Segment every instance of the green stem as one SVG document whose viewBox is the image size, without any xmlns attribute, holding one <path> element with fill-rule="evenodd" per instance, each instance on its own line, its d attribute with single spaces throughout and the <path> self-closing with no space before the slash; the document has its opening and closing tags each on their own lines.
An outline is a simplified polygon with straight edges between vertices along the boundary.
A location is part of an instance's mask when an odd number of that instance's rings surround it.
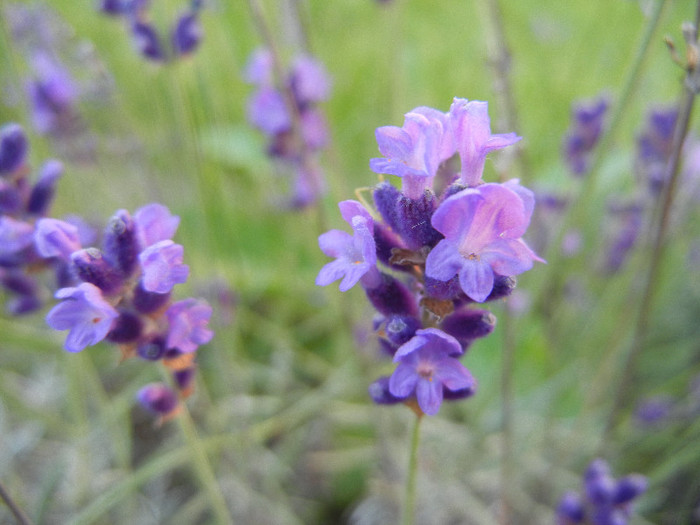
<svg viewBox="0 0 700 525">
<path fill-rule="evenodd" d="M 182 411 L 176 418 L 186 441 L 192 453 L 191 460 L 195 472 L 208 495 L 217 522 L 223 525 L 229 525 L 234 523 L 222 494 L 205 450 L 197 433 L 197 430 L 185 403 L 182 403 Z"/>
<path fill-rule="evenodd" d="M 11 511 L 20 525 L 30 525 L 33 523 L 31 521 L 22 510 L 14 501 L 10 495 L 6 490 L 3 484 L 0 481 L 0 499 L 2 499 Z"/>
<path fill-rule="evenodd" d="M 612 408 L 608 418 L 603 436 L 603 443 L 608 442 L 608 437 L 617 423 L 629 395 L 628 390 L 633 383 L 637 372 L 637 364 L 646 340 L 648 327 L 652 311 L 653 300 L 657 289 L 661 266 L 665 250 L 671 212 L 680 172 L 680 164 L 682 149 L 688 130 L 690 118 L 697 93 L 700 88 L 700 63 L 688 64 L 684 87 L 684 94 L 679 106 L 678 117 L 674 131 L 671 152 L 664 180 L 667 182 L 662 194 L 661 207 L 651 248 L 649 266 L 631 345 L 626 355 L 622 375 L 614 395 Z M 697 28 L 700 23 L 700 0 L 697 6 L 692 38 L 692 44 L 697 45 L 698 39 Z"/>
<path fill-rule="evenodd" d="M 409 454 L 409 460 L 406 481 L 404 502 L 402 512 L 402 525 L 413 525 L 414 521 L 415 513 L 416 479 L 417 475 L 417 461 L 419 444 L 420 430 L 420 425 L 422 418 L 422 414 L 416 416 L 413 428 L 411 440 L 411 446 Z"/>
<path fill-rule="evenodd" d="M 512 466 L 513 456 L 512 452 L 513 434 L 513 367 L 515 348 L 515 342 L 511 316 L 507 308 L 502 317 L 502 324 L 504 337 L 503 346 L 503 355 L 501 379 L 502 427 L 501 489 L 502 515 L 501 524 L 508 525 L 511 521 L 511 514 L 512 508 L 511 499 L 513 479 L 513 471 Z"/>
</svg>

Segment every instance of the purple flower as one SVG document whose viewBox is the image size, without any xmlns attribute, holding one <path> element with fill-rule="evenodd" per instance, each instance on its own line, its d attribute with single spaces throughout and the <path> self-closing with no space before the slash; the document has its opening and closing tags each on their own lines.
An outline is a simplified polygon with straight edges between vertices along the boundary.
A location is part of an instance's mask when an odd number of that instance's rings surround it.
<svg viewBox="0 0 700 525">
<path fill-rule="evenodd" d="M 589 158 L 590 153 L 597 143 L 603 128 L 605 114 L 609 105 L 606 97 L 602 97 L 591 102 L 578 103 L 572 110 L 572 125 L 564 141 L 564 151 L 567 162 L 574 175 L 581 175 L 588 170 Z"/>
<path fill-rule="evenodd" d="M 388 381 L 391 395 L 400 398 L 406 398 L 414 394 L 420 408 L 425 414 L 432 415 L 437 413 L 443 400 L 443 388 L 452 391 L 474 390 L 476 383 L 470 372 L 455 357 L 463 354 L 463 349 L 457 340 L 437 329 L 429 328 L 416 331 L 416 335 L 397 350 L 393 361 L 400 363 Z"/>
<path fill-rule="evenodd" d="M 445 236 L 430 252 L 426 260 L 426 276 L 442 281 L 448 281 L 458 273 L 462 291 L 475 301 L 482 302 L 492 293 L 495 275 L 508 276 L 517 275 L 532 268 L 533 261 L 543 262 L 521 239 L 530 221 L 534 199 L 530 191 L 512 182 L 505 184 L 484 184 L 476 188 L 466 189 L 446 199 L 432 216 L 432 225 Z"/>
<path fill-rule="evenodd" d="M 377 128 L 375 134 L 380 152 L 386 157 L 370 159 L 370 167 L 375 173 L 396 175 L 403 178 L 403 193 L 411 199 L 420 199 L 425 189 L 430 187 L 441 161 L 453 154 L 453 144 L 447 128 L 447 120 L 444 114 L 431 108 L 419 107 L 406 114 L 403 127 L 387 126 Z"/>
<path fill-rule="evenodd" d="M 178 19 L 172 34 L 172 45 L 177 55 L 184 55 L 195 51 L 199 44 L 202 38 L 202 32 L 196 12 L 187 12 Z"/>
<path fill-rule="evenodd" d="M 344 292 L 350 289 L 362 278 L 371 287 L 379 283 L 379 273 L 376 267 L 376 251 L 373 233 L 373 220 L 371 216 L 359 202 L 352 200 L 339 202 L 339 207 L 344 220 L 352 226 L 353 236 L 341 230 L 332 230 L 319 236 L 319 245 L 322 252 L 331 257 L 336 257 L 335 261 L 326 264 L 319 273 L 316 279 L 316 285 L 325 286 L 341 278 L 340 290 Z"/>
<path fill-rule="evenodd" d="M 164 240 L 150 246 L 138 255 L 143 273 L 142 279 L 143 287 L 147 292 L 166 293 L 172 290 L 174 285 L 186 282 L 189 272 L 189 266 L 182 264 L 184 247 L 169 240 Z"/>
<path fill-rule="evenodd" d="M 514 133 L 502 134 L 491 134 L 490 127 L 490 119 L 488 115 L 488 103 L 480 101 L 468 101 L 467 99 L 455 98 L 450 108 L 449 116 L 456 143 L 456 147 L 461 159 L 461 178 L 463 183 L 471 187 L 478 185 L 481 181 L 486 157 L 489 152 L 509 146 L 522 139 Z"/>
<path fill-rule="evenodd" d="M 264 132 L 271 135 L 287 131 L 291 128 L 291 120 L 282 94 L 273 88 L 267 87 L 263 87 L 252 96 L 248 104 L 248 118 L 250 122 Z"/>
<path fill-rule="evenodd" d="M 142 249 L 144 249 L 160 241 L 171 239 L 175 234 L 179 225 L 180 219 L 177 215 L 172 215 L 166 206 L 156 203 L 151 203 L 137 210 L 134 215 L 133 219 L 136 226 L 138 239 Z"/>
<path fill-rule="evenodd" d="M 327 99 L 329 95 L 331 84 L 327 73 L 323 65 L 315 59 L 307 55 L 303 55 L 296 58 L 291 67 L 290 80 L 291 89 L 298 104 L 303 107 L 309 104 L 323 101 Z"/>
<path fill-rule="evenodd" d="M 14 123 L 4 124 L 0 130 L 0 175 L 11 173 L 21 166 L 25 160 L 28 148 L 28 143 L 22 127 Z"/>
<path fill-rule="evenodd" d="M 155 29 L 150 24 L 140 21 L 135 21 L 131 28 L 135 46 L 138 52 L 148 59 L 155 61 L 163 61 L 165 56 Z"/>
<path fill-rule="evenodd" d="M 215 334 L 207 327 L 212 313 L 212 308 L 204 301 L 190 298 L 171 304 L 166 313 L 169 323 L 169 330 L 166 345 L 169 350 L 174 348 L 186 353 L 194 352 L 199 345 L 208 343 Z"/>
<path fill-rule="evenodd" d="M 169 387 L 162 383 L 150 383 L 139 390 L 136 396 L 139 403 L 150 412 L 159 415 L 167 415 L 173 412 L 178 407 L 178 398 L 176 393 Z"/>
<path fill-rule="evenodd" d="M 12 255 L 26 248 L 32 244 L 34 233 L 34 227 L 32 224 L 6 216 L 0 216 L 0 255 Z"/>
<path fill-rule="evenodd" d="M 261 86 L 269 86 L 273 85 L 274 75 L 274 63 L 272 55 L 269 50 L 264 48 L 254 51 L 243 73 L 244 80 L 249 83 Z"/>
<path fill-rule="evenodd" d="M 36 224 L 36 228 L 34 236 L 34 240 L 37 251 L 41 256 L 46 258 L 53 257 L 59 257 L 69 261 L 72 253 L 78 250 L 82 247 L 80 242 L 78 228 L 70 223 L 56 219 L 50 218 L 42 218 Z"/>
<path fill-rule="evenodd" d="M 69 330 L 64 346 L 69 352 L 79 352 L 87 346 L 94 345 L 105 338 L 118 314 L 116 310 L 103 298 L 99 288 L 89 283 L 82 283 L 76 287 L 62 288 L 56 292 L 55 297 L 64 300 L 51 309 L 47 315 L 46 321 L 49 326 L 56 330 Z"/>
<path fill-rule="evenodd" d="M 32 65 L 37 79 L 28 84 L 27 89 L 32 104 L 33 116 L 32 114 L 33 124 L 39 133 L 48 133 L 58 129 L 60 117 L 75 104 L 78 94 L 77 89 L 67 70 L 49 55 L 45 53 L 37 53 L 32 58 Z"/>
</svg>

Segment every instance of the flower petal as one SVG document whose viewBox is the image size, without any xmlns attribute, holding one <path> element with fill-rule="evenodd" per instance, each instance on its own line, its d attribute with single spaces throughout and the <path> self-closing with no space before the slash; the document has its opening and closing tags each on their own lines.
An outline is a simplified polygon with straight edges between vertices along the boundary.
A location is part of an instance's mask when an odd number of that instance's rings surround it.
<svg viewBox="0 0 700 525">
<path fill-rule="evenodd" d="M 412 394 L 416 386 L 418 379 L 418 375 L 416 374 L 415 367 L 410 364 L 401 362 L 397 367 L 389 379 L 389 389 L 391 394 L 396 397 L 405 398 Z"/>
<path fill-rule="evenodd" d="M 426 259 L 426 276 L 442 281 L 448 281 L 461 270 L 465 263 L 465 259 L 460 254 L 456 244 L 444 238 L 430 251 Z"/>
<path fill-rule="evenodd" d="M 416 396 L 418 404 L 422 411 L 428 415 L 434 415 L 438 413 L 443 399 L 443 391 L 442 382 L 435 380 L 429 380 L 421 378 L 417 383 L 416 388 Z"/>
<path fill-rule="evenodd" d="M 486 262 L 482 260 L 464 260 L 465 262 L 459 274 L 459 278 L 462 289 L 470 298 L 477 302 L 483 302 L 488 296 L 493 289 L 494 277 L 493 271 L 490 265 Z"/>
</svg>

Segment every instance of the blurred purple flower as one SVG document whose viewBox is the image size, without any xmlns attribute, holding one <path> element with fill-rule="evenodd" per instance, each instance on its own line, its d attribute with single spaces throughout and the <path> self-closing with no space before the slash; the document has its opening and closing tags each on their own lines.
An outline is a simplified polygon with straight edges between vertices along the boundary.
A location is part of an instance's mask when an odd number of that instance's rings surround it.
<svg viewBox="0 0 700 525">
<path fill-rule="evenodd" d="M 31 104 L 33 125 L 39 133 L 49 133 L 58 131 L 65 116 L 70 113 L 77 100 L 78 94 L 77 88 L 67 70 L 47 53 L 36 53 L 31 60 L 35 78 L 27 84 L 27 91 Z"/>
<path fill-rule="evenodd" d="M 454 392 L 475 389 L 476 383 L 469 371 L 455 358 L 463 353 L 460 343 L 452 337 L 437 329 L 429 328 L 416 331 L 416 335 L 397 350 L 393 360 L 399 364 L 389 380 L 390 393 L 397 398 L 406 398 L 415 394 L 418 405 L 425 414 L 432 415 L 437 414 L 443 400 L 443 388 Z"/>
<path fill-rule="evenodd" d="M 23 250 L 32 244 L 34 236 L 34 226 L 30 223 L 7 216 L 0 216 L 0 256 L 12 255 Z"/>
<path fill-rule="evenodd" d="M 206 301 L 190 298 L 171 304 L 166 313 L 169 324 L 169 330 L 166 344 L 168 349 L 176 349 L 185 353 L 190 353 L 196 351 L 198 346 L 209 342 L 215 334 L 207 327 L 213 310 Z"/>
<path fill-rule="evenodd" d="M 455 97 L 449 111 L 450 123 L 454 134 L 456 147 L 461 159 L 461 179 L 464 184 L 470 187 L 476 186 L 481 182 L 486 156 L 492 151 L 504 148 L 518 142 L 522 139 L 514 133 L 502 134 L 492 134 L 490 128 L 490 119 L 488 115 L 488 102 L 472 101 Z"/>
<path fill-rule="evenodd" d="M 28 149 L 28 142 L 25 133 L 20 125 L 13 123 L 4 124 L 0 129 L 0 176 L 11 173 L 24 164 Z"/>
<path fill-rule="evenodd" d="M 163 383 L 150 383 L 139 390 L 136 396 L 137 400 L 144 408 L 153 413 L 162 416 L 170 414 L 178 407 L 178 397 L 175 391 Z"/>
<path fill-rule="evenodd" d="M 47 315 L 46 321 L 49 326 L 56 330 L 69 330 L 64 346 L 69 352 L 79 352 L 87 346 L 94 345 L 105 338 L 118 314 L 116 310 L 103 298 L 100 289 L 89 283 L 82 283 L 76 287 L 62 288 L 56 292 L 55 297 L 64 300 L 51 309 Z"/>
<path fill-rule="evenodd" d="M 189 266 L 182 264 L 184 247 L 169 240 L 164 240 L 151 245 L 139 254 L 139 260 L 143 272 L 142 279 L 143 288 L 147 291 L 158 293 L 167 293 L 177 284 L 185 283 L 189 274 Z"/>
<path fill-rule="evenodd" d="M 82 248 L 80 242 L 78 228 L 72 224 L 61 220 L 50 218 L 43 218 L 37 221 L 34 237 L 34 240 L 37 251 L 41 256 L 46 258 L 53 257 L 59 257 L 69 261 L 72 253 Z"/>
<path fill-rule="evenodd" d="M 520 239 L 526 230 L 530 220 L 534 198 L 530 191 L 515 184 L 498 184 L 490 183 L 471 189 L 466 189 L 446 199 L 436 211 L 432 218 L 432 225 L 445 236 L 429 253 L 426 260 L 426 276 L 442 281 L 448 281 L 458 273 L 462 291 L 475 301 L 483 302 L 492 291 L 495 275 L 512 276 L 531 269 L 534 261 L 544 262 Z"/>
<path fill-rule="evenodd" d="M 291 127 L 291 122 L 284 98 L 281 93 L 273 88 L 268 87 L 264 87 L 251 96 L 248 105 L 248 118 L 252 124 L 267 134 L 273 135 L 279 133 L 288 131 Z"/>
<path fill-rule="evenodd" d="M 151 25 L 145 22 L 135 20 L 131 27 L 134 44 L 138 52 L 145 58 L 155 61 L 165 61 L 165 55 L 157 33 Z"/>
<path fill-rule="evenodd" d="M 173 30 L 172 37 L 172 44 L 176 55 L 185 55 L 194 52 L 199 45 L 203 35 L 199 21 L 197 12 L 187 12 L 179 17 Z"/>
<path fill-rule="evenodd" d="M 589 156 L 598 141 L 603 128 L 605 115 L 609 105 L 607 97 L 602 96 L 598 99 L 588 102 L 579 102 L 572 108 L 572 124 L 564 140 L 564 154 L 569 167 L 574 175 L 582 175 L 589 169 Z"/>
<path fill-rule="evenodd" d="M 373 233 L 373 219 L 360 203 L 352 200 L 339 202 L 339 207 L 344 220 L 352 226 L 353 236 L 341 230 L 332 230 L 319 236 L 319 244 L 321 251 L 326 255 L 337 259 L 327 264 L 321 269 L 316 279 L 316 285 L 325 286 L 341 278 L 340 290 L 344 292 L 353 287 L 359 280 L 364 278 L 370 286 L 375 285 L 379 276 L 376 266 L 376 251 Z"/>
<path fill-rule="evenodd" d="M 312 57 L 307 55 L 301 55 L 296 58 L 292 64 L 290 70 L 289 81 L 292 92 L 298 105 L 302 108 L 309 104 L 321 102 L 327 100 L 330 93 L 331 86 L 331 82 L 325 67 L 319 61 Z"/>
</svg>

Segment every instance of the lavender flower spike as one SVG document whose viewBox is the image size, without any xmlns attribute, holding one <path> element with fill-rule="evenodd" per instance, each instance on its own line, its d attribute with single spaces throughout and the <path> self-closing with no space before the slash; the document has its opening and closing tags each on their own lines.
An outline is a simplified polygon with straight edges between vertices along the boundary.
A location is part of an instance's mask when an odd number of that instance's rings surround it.
<svg viewBox="0 0 700 525">
<path fill-rule="evenodd" d="M 447 129 L 447 121 L 444 114 L 431 108 L 421 107 L 406 114 L 403 127 L 387 126 L 377 128 L 375 134 L 380 152 L 386 157 L 370 159 L 370 167 L 375 173 L 396 175 L 403 178 L 403 193 L 412 200 L 421 198 L 425 189 L 431 187 L 441 161 L 452 155 L 452 141 Z"/>
<path fill-rule="evenodd" d="M 166 313 L 169 323 L 169 331 L 166 344 L 168 349 L 176 349 L 186 353 L 194 352 L 199 345 L 208 343 L 215 334 L 207 327 L 212 313 L 212 308 L 203 300 L 189 298 L 172 304 Z"/>
<path fill-rule="evenodd" d="M 476 383 L 470 372 L 455 358 L 463 353 L 462 347 L 456 339 L 435 328 L 416 330 L 416 335 L 397 350 L 393 361 L 400 363 L 388 381 L 391 395 L 400 398 L 405 398 L 415 393 L 418 405 L 425 414 L 436 415 L 444 398 L 443 389 L 455 392 L 475 389 Z"/>
<path fill-rule="evenodd" d="M 142 281 L 143 287 L 147 292 L 166 293 L 172 290 L 174 285 L 186 282 L 189 274 L 189 266 L 182 264 L 184 247 L 169 240 L 164 240 L 150 246 L 138 255 L 143 272 Z"/>
<path fill-rule="evenodd" d="M 376 249 L 373 234 L 373 218 L 358 201 L 348 200 L 339 203 L 339 208 L 344 219 L 352 226 L 354 234 L 352 236 L 346 232 L 339 230 L 332 230 L 319 236 L 319 245 L 322 253 L 337 259 L 323 266 L 316 279 L 316 285 L 325 286 L 341 278 L 340 290 L 344 292 L 350 289 L 362 278 L 364 285 L 370 288 L 376 287 L 381 281 L 379 272 L 376 266 Z"/>
<path fill-rule="evenodd" d="M 533 199 L 527 190 L 513 183 L 499 184 L 490 183 L 464 190 L 446 199 L 432 216 L 432 225 L 445 236 L 428 255 L 426 262 L 426 276 L 442 281 L 448 281 L 458 273 L 461 288 L 474 301 L 483 302 L 493 289 L 495 275 L 510 276 L 520 274 L 532 268 L 534 261 L 544 262 L 521 239 L 530 221 Z"/>
<path fill-rule="evenodd" d="M 82 283 L 76 287 L 62 288 L 56 292 L 55 297 L 64 300 L 50 310 L 45 320 L 49 326 L 57 330 L 69 330 L 64 346 L 69 352 L 79 352 L 87 346 L 93 345 L 104 339 L 111 328 L 114 321 L 118 316 L 118 312 L 103 298 L 99 288 L 89 283 Z"/>
<path fill-rule="evenodd" d="M 461 178 L 463 183 L 470 187 L 480 184 L 487 154 L 495 150 L 504 148 L 517 142 L 522 139 L 514 133 L 502 134 L 491 134 L 490 127 L 490 119 L 488 115 L 488 103 L 480 101 L 470 101 L 466 99 L 454 98 L 449 113 L 452 129 L 455 137 L 457 150 L 461 159 Z"/>
</svg>

